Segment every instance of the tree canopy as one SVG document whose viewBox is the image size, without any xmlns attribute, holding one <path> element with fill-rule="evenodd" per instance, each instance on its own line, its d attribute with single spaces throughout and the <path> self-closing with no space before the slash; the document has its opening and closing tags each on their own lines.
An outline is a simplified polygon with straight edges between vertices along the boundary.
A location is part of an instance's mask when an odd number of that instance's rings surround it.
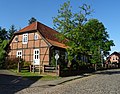
<svg viewBox="0 0 120 94">
<path fill-rule="evenodd" d="M 7 38 L 8 40 L 8 33 L 6 29 L 5 28 L 1 28 L 0 26 L 0 68 L 3 67 L 3 64 L 5 60 L 6 51 L 5 48 L 8 42 Z"/>
<path fill-rule="evenodd" d="M 29 26 L 31 23 L 32 25 L 32 23 L 37 21 L 37 19 L 33 17 L 31 17 L 28 21 Z"/>
<path fill-rule="evenodd" d="M 68 48 L 67 49 L 68 55 L 68 59 L 71 61 L 75 56 L 81 53 L 86 53 L 84 54 L 92 55 L 91 63 L 96 63 L 100 62 L 101 54 L 102 51 L 104 56 L 108 55 L 109 51 L 111 50 L 110 47 L 113 46 L 114 46 L 114 44 L 112 40 L 109 40 L 109 35 L 104 26 L 102 22 L 98 22 L 100 21 L 96 19 L 90 19 L 89 16 L 92 12 L 93 11 L 88 4 L 84 4 L 81 6 L 79 6 L 79 11 L 77 13 L 73 13 L 72 10 L 72 6 L 70 6 L 70 1 L 67 1 L 69 2 L 65 2 L 62 6 L 61 4 L 59 11 L 58 9 L 58 14 L 57 16 L 53 18 L 54 28 L 60 32 L 61 32 L 62 36 L 59 36 L 60 38 L 64 40 L 66 37 L 69 41 L 65 44 L 70 47 Z"/>
<path fill-rule="evenodd" d="M 6 29 L 5 28 L 1 28 L 0 26 L 0 42 L 4 41 L 2 40 L 7 40 L 8 38 L 8 34 Z"/>
<path fill-rule="evenodd" d="M 15 25 L 11 25 L 9 30 L 8 31 L 8 40 L 9 38 L 10 40 L 13 35 L 17 30 L 15 27 Z"/>
</svg>

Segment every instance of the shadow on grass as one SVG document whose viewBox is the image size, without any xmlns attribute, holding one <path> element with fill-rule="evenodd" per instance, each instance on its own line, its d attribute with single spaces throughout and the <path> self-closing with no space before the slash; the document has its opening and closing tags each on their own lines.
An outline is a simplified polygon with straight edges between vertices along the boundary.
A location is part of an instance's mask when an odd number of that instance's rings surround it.
<svg viewBox="0 0 120 94">
<path fill-rule="evenodd" d="M 25 76 L 22 78 L 30 79 L 28 80 L 36 81 L 43 78 L 43 76 Z"/>
<path fill-rule="evenodd" d="M 37 81 L 43 77 L 41 76 L 29 76 L 25 77 L 24 75 L 24 77 L 13 75 L 5 74 L 1 73 L 3 74 L 0 74 L 0 94 L 14 94 L 26 88 L 27 88 Z"/>
</svg>

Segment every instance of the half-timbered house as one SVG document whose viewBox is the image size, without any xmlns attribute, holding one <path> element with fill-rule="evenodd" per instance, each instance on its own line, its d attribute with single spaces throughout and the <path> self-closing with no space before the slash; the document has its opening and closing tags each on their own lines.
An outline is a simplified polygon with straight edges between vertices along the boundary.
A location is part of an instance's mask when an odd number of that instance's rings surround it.
<svg viewBox="0 0 120 94">
<path fill-rule="evenodd" d="M 58 35 L 61 34 L 51 28 L 39 22 L 35 22 L 31 24 L 22 29 L 17 32 L 15 32 L 12 38 L 9 43 L 9 50 L 8 57 L 11 58 L 19 57 L 26 61 L 31 63 L 31 65 L 40 65 L 38 66 L 50 65 L 50 64 L 52 60 L 53 55 L 54 57 L 54 53 L 59 53 L 61 59 L 62 58 L 66 56 L 64 56 L 65 54 L 65 49 L 67 46 L 62 42 L 58 40 L 60 39 L 56 36 L 60 36 Z"/>
<path fill-rule="evenodd" d="M 108 57 L 107 58 L 105 64 L 109 65 L 110 66 L 116 66 L 116 64 L 119 68 L 120 66 L 120 53 L 118 52 L 114 52 Z"/>
</svg>

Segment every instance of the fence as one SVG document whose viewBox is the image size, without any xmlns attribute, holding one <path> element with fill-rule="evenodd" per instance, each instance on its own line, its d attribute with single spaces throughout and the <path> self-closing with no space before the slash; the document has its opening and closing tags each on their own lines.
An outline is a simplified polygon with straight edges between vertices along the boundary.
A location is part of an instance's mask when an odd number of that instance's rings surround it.
<svg viewBox="0 0 120 94">
<path fill-rule="evenodd" d="M 55 75 L 59 76 L 59 70 L 60 72 L 59 64 L 56 68 L 56 66 L 44 65 L 44 67 L 43 72 L 46 73 Z"/>
</svg>

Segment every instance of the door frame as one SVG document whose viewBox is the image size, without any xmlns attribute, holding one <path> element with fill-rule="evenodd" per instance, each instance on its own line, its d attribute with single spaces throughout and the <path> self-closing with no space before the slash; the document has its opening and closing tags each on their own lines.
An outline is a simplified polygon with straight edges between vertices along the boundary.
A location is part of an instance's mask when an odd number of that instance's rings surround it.
<svg viewBox="0 0 120 94">
<path fill-rule="evenodd" d="M 38 49 L 34 49 L 33 52 L 33 65 L 40 65 L 40 50 Z M 38 50 L 38 54 L 37 52 Z M 37 62 L 37 63 L 36 64 L 36 62 Z"/>
</svg>

